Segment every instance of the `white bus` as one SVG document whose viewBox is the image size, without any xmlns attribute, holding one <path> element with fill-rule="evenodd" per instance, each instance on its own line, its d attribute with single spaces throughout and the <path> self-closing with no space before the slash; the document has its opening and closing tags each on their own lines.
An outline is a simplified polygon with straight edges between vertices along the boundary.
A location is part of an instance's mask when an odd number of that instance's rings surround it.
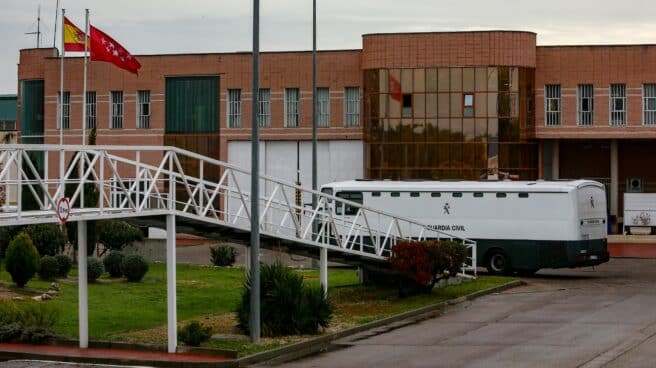
<svg viewBox="0 0 656 368">
<path fill-rule="evenodd" d="M 493 274 L 505 274 L 515 271 L 529 274 L 543 268 L 583 267 L 597 265 L 608 261 L 607 240 L 607 218 L 606 199 L 604 186 L 598 182 L 586 180 L 564 181 L 388 181 L 355 180 L 325 184 L 321 190 L 326 193 L 358 203 L 368 207 L 417 220 L 443 232 L 477 241 L 477 258 Z M 334 216 L 352 216 L 357 212 L 357 208 L 346 205 L 335 206 L 334 201 L 330 208 Z"/>
</svg>

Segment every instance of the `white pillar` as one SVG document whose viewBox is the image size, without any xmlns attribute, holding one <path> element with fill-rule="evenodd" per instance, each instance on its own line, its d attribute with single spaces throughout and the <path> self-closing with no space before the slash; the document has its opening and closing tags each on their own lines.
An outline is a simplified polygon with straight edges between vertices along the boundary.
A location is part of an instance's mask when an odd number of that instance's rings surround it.
<svg viewBox="0 0 656 368">
<path fill-rule="evenodd" d="M 166 229 L 167 233 L 166 244 L 166 258 L 167 280 L 167 302 L 168 350 L 169 353 L 175 353 L 177 349 L 177 311 L 176 278 L 176 222 L 175 215 L 170 214 L 166 216 Z"/>
<path fill-rule="evenodd" d="M 559 174 L 559 155 L 560 157 L 559 150 L 559 140 L 554 140 L 552 146 L 552 180 L 556 180 L 560 179 Z"/>
<path fill-rule="evenodd" d="M 320 282 L 323 289 L 325 295 L 327 295 L 328 289 L 328 259 L 327 248 L 323 247 L 320 251 Z"/>
<path fill-rule="evenodd" d="M 88 288 L 87 265 L 87 221 L 80 221 L 77 223 L 78 239 L 78 298 L 79 320 L 79 344 L 80 348 L 88 348 Z"/>
<path fill-rule="evenodd" d="M 611 216 L 618 216 L 619 198 L 619 186 L 618 163 L 618 144 L 617 140 L 613 139 L 610 143 L 610 204 L 609 204 Z M 615 228 L 612 230 L 617 231 Z"/>
</svg>

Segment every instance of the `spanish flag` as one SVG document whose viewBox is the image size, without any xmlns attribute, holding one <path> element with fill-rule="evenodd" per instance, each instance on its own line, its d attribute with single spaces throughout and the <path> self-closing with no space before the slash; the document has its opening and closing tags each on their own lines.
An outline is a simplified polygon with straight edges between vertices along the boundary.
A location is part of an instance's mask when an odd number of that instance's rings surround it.
<svg viewBox="0 0 656 368">
<path fill-rule="evenodd" d="M 85 51 L 85 33 L 77 27 L 64 16 L 64 24 L 63 28 L 64 36 L 64 51 L 78 51 L 82 52 Z"/>
</svg>

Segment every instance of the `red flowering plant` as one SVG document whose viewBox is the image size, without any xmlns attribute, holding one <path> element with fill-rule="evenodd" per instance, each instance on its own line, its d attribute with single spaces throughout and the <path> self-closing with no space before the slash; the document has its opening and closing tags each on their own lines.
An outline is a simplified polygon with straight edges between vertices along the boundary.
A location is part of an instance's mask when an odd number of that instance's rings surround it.
<svg viewBox="0 0 656 368">
<path fill-rule="evenodd" d="M 430 254 L 427 250 L 423 242 L 402 242 L 393 246 L 389 259 L 392 269 L 404 276 L 412 279 L 422 285 L 428 285 L 432 283 L 433 273 L 433 263 L 431 259 Z"/>
<path fill-rule="evenodd" d="M 391 255 L 388 259 L 393 270 L 400 274 L 401 278 L 399 282 L 400 292 L 402 296 L 423 292 L 430 293 L 436 282 L 457 274 L 466 260 L 467 254 L 465 247 L 461 244 L 449 241 L 413 241 L 399 243 L 392 247 Z"/>
</svg>

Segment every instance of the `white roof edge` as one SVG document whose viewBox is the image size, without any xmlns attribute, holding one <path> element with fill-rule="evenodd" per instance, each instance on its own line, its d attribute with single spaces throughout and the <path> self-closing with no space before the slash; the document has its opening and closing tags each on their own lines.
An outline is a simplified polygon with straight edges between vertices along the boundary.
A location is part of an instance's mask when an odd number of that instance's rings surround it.
<svg viewBox="0 0 656 368">
<path fill-rule="evenodd" d="M 590 180 L 579 179 L 581 180 L 545 181 L 541 180 L 535 181 L 430 181 L 403 181 L 381 180 L 356 180 L 328 183 L 321 187 L 331 187 L 339 189 L 368 191 L 375 190 L 390 190 L 407 191 L 411 190 L 462 191 L 501 191 L 552 192 L 568 192 L 586 186 L 591 186 L 603 187 L 603 184 Z"/>
</svg>

